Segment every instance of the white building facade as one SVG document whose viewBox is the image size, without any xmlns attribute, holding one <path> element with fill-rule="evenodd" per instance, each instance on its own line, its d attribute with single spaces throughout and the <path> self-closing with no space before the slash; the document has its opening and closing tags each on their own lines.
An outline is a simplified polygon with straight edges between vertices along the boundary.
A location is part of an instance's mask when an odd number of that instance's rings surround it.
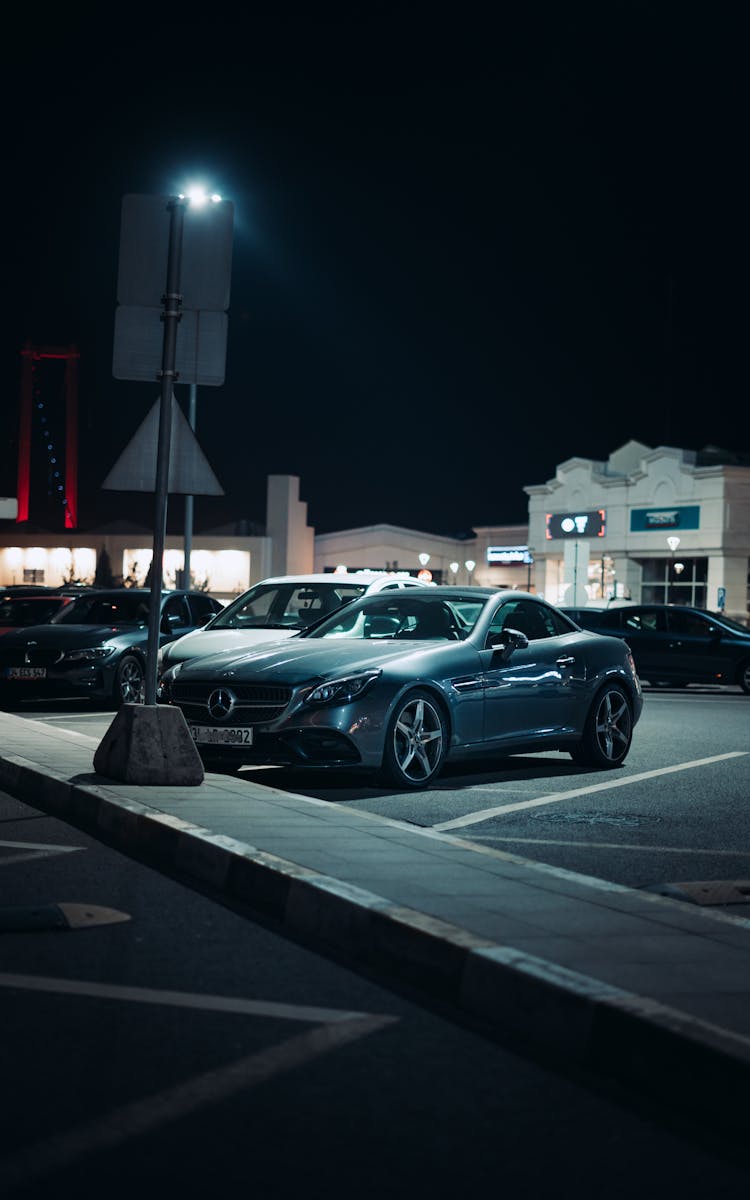
<svg viewBox="0 0 750 1200">
<path fill-rule="evenodd" d="M 554 480 L 524 488 L 529 498 L 528 542 L 534 561 L 534 588 L 556 605 L 602 604 L 615 596 L 645 603 L 684 603 L 721 611 L 743 622 L 748 619 L 750 542 L 750 467 L 707 461 L 711 455 L 697 453 L 663 445 L 654 449 L 632 440 L 611 454 L 605 462 L 574 457 L 558 466 Z"/>
</svg>

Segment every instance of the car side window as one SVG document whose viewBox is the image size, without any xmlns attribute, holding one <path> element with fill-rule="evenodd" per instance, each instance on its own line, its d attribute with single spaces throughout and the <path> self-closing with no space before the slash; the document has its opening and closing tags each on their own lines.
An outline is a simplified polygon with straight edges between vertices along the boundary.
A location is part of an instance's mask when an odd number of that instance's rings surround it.
<svg viewBox="0 0 750 1200">
<path fill-rule="evenodd" d="M 667 620 L 670 631 L 684 636 L 701 637 L 707 638 L 717 631 L 717 627 L 698 614 L 676 609 L 668 612 Z"/>
<path fill-rule="evenodd" d="M 628 631 L 652 633 L 664 632 L 666 627 L 663 613 L 653 609 L 628 608 L 621 610 L 622 627 L 626 634 Z"/>
<path fill-rule="evenodd" d="M 170 629 L 186 627 L 192 624 L 186 598 L 182 596 L 171 596 L 165 602 L 162 612 L 161 626 L 165 629 Z"/>
<path fill-rule="evenodd" d="M 561 636 L 575 631 L 571 622 L 567 619 L 565 615 L 545 606 L 540 606 L 543 616 L 544 622 L 548 630 L 548 636 L 552 637 L 557 636 Z"/>
<path fill-rule="evenodd" d="M 206 622 L 213 614 L 219 610 L 216 606 L 216 602 L 212 600 L 209 596 L 199 595 L 191 595 L 188 599 L 189 606 L 191 611 L 191 623 L 195 625 L 199 625 Z"/>
<path fill-rule="evenodd" d="M 537 640 L 554 636 L 559 632 L 571 632 L 566 621 L 564 628 L 558 629 L 554 620 L 550 620 L 547 614 L 554 618 L 554 611 L 532 601 L 522 600 L 510 600 L 500 606 L 492 620 L 488 636 L 490 641 L 495 640 L 507 628 L 515 629 L 523 633 L 531 640 Z"/>
</svg>

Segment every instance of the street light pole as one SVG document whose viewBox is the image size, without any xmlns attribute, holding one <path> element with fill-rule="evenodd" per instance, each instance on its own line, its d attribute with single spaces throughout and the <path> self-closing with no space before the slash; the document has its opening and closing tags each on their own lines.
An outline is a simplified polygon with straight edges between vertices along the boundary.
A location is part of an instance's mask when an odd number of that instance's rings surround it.
<svg viewBox="0 0 750 1200">
<path fill-rule="evenodd" d="M 155 505 L 151 588 L 145 680 L 145 705 L 156 704 L 157 662 L 159 642 L 161 599 L 163 580 L 163 563 L 166 528 L 173 393 L 174 395 L 177 330 L 181 316 L 181 265 L 185 207 L 188 201 L 183 197 L 173 197 L 169 199 L 170 224 L 166 287 L 163 299 L 163 336 L 160 401 L 155 490 Z"/>
</svg>

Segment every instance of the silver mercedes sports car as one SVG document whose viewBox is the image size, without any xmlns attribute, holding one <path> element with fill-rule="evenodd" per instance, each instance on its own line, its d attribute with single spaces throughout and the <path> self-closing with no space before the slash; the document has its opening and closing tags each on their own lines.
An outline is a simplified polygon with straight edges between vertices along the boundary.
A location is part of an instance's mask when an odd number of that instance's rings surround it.
<svg viewBox="0 0 750 1200">
<path fill-rule="evenodd" d="M 567 751 L 576 763 L 597 768 L 614 768 L 624 763 L 642 707 L 642 692 L 630 651 L 624 641 L 581 630 L 555 607 L 528 593 L 473 587 L 441 586 L 365 596 L 282 643 L 241 654 L 227 651 L 177 664 L 162 677 L 159 700 L 181 708 L 206 768 L 222 770 L 248 764 L 276 764 L 369 770 L 399 788 L 424 788 L 435 779 L 446 761 L 554 749 Z"/>
</svg>

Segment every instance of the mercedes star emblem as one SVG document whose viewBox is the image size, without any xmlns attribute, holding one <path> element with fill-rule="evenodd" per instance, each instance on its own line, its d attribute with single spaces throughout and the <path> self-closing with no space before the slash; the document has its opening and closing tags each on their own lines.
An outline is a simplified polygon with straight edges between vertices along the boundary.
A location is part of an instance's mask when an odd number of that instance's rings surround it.
<svg viewBox="0 0 750 1200">
<path fill-rule="evenodd" d="M 209 714 L 215 720 L 224 720 L 230 715 L 234 707 L 236 698 L 232 691 L 226 688 L 217 688 L 210 693 L 207 704 Z"/>
</svg>

